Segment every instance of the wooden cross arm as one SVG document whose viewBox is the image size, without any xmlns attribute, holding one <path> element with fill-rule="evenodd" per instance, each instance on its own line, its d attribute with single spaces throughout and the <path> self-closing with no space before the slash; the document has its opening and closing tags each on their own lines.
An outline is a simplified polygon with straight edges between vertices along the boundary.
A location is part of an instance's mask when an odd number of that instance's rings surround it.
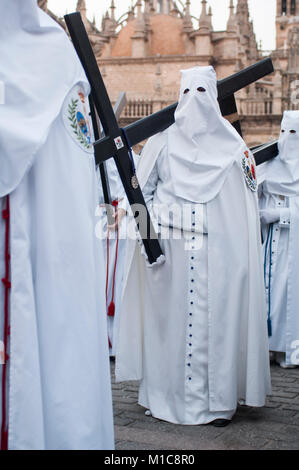
<svg viewBox="0 0 299 470">
<path fill-rule="evenodd" d="M 157 112 L 138 121 L 129 125 L 125 128 L 130 144 L 133 146 L 166 129 L 175 122 L 175 111 L 178 103 L 175 103 Z M 218 99 L 219 103 L 227 99 L 241 89 L 260 79 L 274 71 L 273 64 L 271 58 L 267 58 L 242 70 L 231 76 L 221 80 L 217 83 L 218 93 Z M 115 149 L 113 139 L 108 137 L 95 142 L 95 154 L 97 163 L 104 161 L 112 156 Z"/>
<path fill-rule="evenodd" d="M 230 96 L 240 90 L 262 78 L 274 72 L 273 64 L 271 58 L 266 58 L 228 77 L 218 81 L 218 100 L 222 100 Z"/>
<path fill-rule="evenodd" d="M 94 105 L 102 126 L 105 136 L 103 139 L 104 145 L 104 151 L 108 158 L 113 157 L 115 161 L 119 175 L 126 193 L 129 202 L 147 254 L 149 263 L 152 264 L 162 255 L 162 251 L 140 188 L 135 172 L 133 157 L 130 152 L 130 147 L 123 132 L 119 127 L 102 77 L 85 28 L 80 13 L 73 13 L 64 17 L 67 25 L 77 53 L 85 72 L 91 86 L 91 92 Z M 96 163 L 101 163 L 103 159 L 96 159 Z"/>
<path fill-rule="evenodd" d="M 80 13 L 76 12 L 64 16 L 70 35 L 79 58 L 84 69 L 89 82 L 91 86 L 94 104 L 101 122 L 102 127 L 105 135 L 113 136 L 115 137 L 119 135 L 119 128 L 117 123 L 117 119 L 113 111 L 104 83 L 103 79 L 99 71 L 98 65 L 95 57 L 85 28 Z"/>
<path fill-rule="evenodd" d="M 277 157 L 278 153 L 278 141 L 276 141 L 261 146 L 254 149 L 252 151 L 255 158 L 256 164 L 259 165 L 265 162 Z"/>
</svg>

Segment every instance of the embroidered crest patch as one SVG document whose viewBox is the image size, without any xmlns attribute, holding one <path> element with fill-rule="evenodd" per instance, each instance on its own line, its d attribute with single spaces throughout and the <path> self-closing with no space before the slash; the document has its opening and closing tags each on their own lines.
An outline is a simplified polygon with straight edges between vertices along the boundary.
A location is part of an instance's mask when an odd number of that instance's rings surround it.
<svg viewBox="0 0 299 470">
<path fill-rule="evenodd" d="M 244 157 L 242 159 L 242 167 L 246 182 L 249 187 L 252 191 L 257 191 L 256 169 L 256 165 L 255 160 L 252 154 L 247 149 L 244 153 Z"/>
<path fill-rule="evenodd" d="M 83 90 L 80 86 L 76 86 L 68 96 L 63 111 L 63 118 L 65 126 L 70 133 L 74 141 L 82 148 L 89 153 L 93 153 L 92 132 L 91 124 L 89 116 L 89 104 Z"/>
</svg>

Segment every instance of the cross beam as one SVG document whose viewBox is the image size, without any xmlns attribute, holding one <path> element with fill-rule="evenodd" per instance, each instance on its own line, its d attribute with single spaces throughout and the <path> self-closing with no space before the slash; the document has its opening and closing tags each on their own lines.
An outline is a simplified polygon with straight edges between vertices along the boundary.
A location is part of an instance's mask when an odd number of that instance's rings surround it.
<svg viewBox="0 0 299 470">
<path fill-rule="evenodd" d="M 250 66 L 239 72 L 218 82 L 217 86 L 218 90 L 218 99 L 220 106 L 225 115 L 235 113 L 237 108 L 231 108 L 231 103 L 234 93 L 273 72 L 273 64 L 271 59 L 267 58 L 255 64 Z M 131 145 L 133 146 L 166 129 L 175 122 L 175 111 L 178 104 L 177 102 L 157 112 L 127 126 L 125 129 Z M 109 158 L 115 151 L 115 144 L 109 136 L 95 143 L 96 162 L 104 161 Z"/>
<path fill-rule="evenodd" d="M 129 155 L 130 147 L 166 129 L 175 122 L 176 103 L 156 113 L 130 125 L 123 129 L 119 128 L 95 57 L 79 12 L 64 16 L 66 23 L 75 48 L 80 59 L 91 86 L 93 101 L 104 130 L 105 136 L 94 143 L 96 164 L 113 157 L 114 159 L 131 207 L 137 204 L 145 209 L 147 233 L 141 234 L 149 262 L 154 263 L 162 252 L 156 235 L 139 185 L 133 173 L 133 165 Z M 274 71 L 271 59 L 266 59 L 218 82 L 218 99 L 221 107 L 231 114 L 236 112 L 234 93 L 239 90 Z M 134 218 L 138 217 L 138 211 L 133 210 Z"/>
<path fill-rule="evenodd" d="M 114 211 L 112 207 L 112 201 L 110 192 L 109 177 L 107 173 L 106 166 L 106 162 L 99 163 L 99 169 L 102 186 L 104 201 L 106 208 L 107 217 L 108 221 L 108 225 L 112 225 L 116 222 L 113 217 Z M 103 135 L 103 130 L 98 118 L 92 97 L 91 93 L 89 96 L 90 112 L 91 117 L 93 126 L 95 140 L 99 140 Z M 126 94 L 125 92 L 120 92 L 118 99 L 113 108 L 114 113 L 117 120 L 117 122 L 120 118 L 121 114 L 127 103 Z"/>
<path fill-rule="evenodd" d="M 100 163 L 109 158 L 113 157 L 129 202 L 132 208 L 135 219 L 139 217 L 141 209 L 143 207 L 142 215 L 143 215 L 141 236 L 148 258 L 149 263 L 152 264 L 163 254 L 139 185 L 134 173 L 133 164 L 129 154 L 130 145 L 126 140 L 123 133 L 119 127 L 114 113 L 95 57 L 79 12 L 64 16 L 65 20 L 76 51 L 82 64 L 91 87 L 91 93 L 96 110 L 102 125 L 105 136 L 102 140 L 109 140 L 112 144 L 110 148 L 109 157 L 102 159 L 96 159 L 96 163 Z"/>
<path fill-rule="evenodd" d="M 268 143 L 264 145 L 258 147 L 252 150 L 257 165 L 259 165 L 265 162 L 277 157 L 278 153 L 278 141 L 273 141 L 275 142 Z"/>
<path fill-rule="evenodd" d="M 242 132 L 241 125 L 238 114 L 237 106 L 234 94 L 230 96 L 219 101 L 219 104 L 222 115 L 224 117 L 228 120 L 237 131 L 242 138 Z"/>
<path fill-rule="evenodd" d="M 112 225 L 114 221 L 113 217 L 113 213 L 111 203 L 112 202 L 111 198 L 109 180 L 107 173 L 106 166 L 106 162 L 99 163 L 99 169 L 102 186 L 104 200 L 106 207 L 107 219 L 109 225 Z M 89 99 L 90 109 L 90 113 L 92 121 L 94 136 L 95 140 L 99 140 L 101 135 L 100 128 L 100 124 L 98 121 L 98 116 L 97 116 L 92 97 L 90 93 Z"/>
</svg>

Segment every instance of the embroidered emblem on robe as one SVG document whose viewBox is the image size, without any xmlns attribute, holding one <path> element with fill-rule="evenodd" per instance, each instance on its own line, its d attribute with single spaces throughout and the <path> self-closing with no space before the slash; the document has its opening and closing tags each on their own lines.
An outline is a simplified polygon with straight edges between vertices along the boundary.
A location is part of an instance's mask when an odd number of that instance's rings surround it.
<svg viewBox="0 0 299 470">
<path fill-rule="evenodd" d="M 257 191 L 256 169 L 256 165 L 255 160 L 252 154 L 251 154 L 248 150 L 244 152 L 244 156 L 242 159 L 242 167 L 246 182 L 249 187 L 252 191 Z"/>
<path fill-rule="evenodd" d="M 91 124 L 89 117 L 89 106 L 88 101 L 81 87 L 77 86 L 70 93 L 65 103 L 63 113 L 63 119 L 67 129 L 77 144 L 90 153 L 93 153 L 92 135 Z"/>
</svg>

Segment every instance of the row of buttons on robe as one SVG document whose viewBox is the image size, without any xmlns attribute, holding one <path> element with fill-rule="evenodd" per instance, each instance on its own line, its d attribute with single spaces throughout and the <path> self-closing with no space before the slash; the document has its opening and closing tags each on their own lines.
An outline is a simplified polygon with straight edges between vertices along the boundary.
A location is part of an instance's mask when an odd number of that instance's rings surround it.
<svg viewBox="0 0 299 470">
<path fill-rule="evenodd" d="M 290 222 L 290 218 L 289 213 L 288 215 L 283 217 L 280 221 L 279 225 L 283 227 L 288 227 L 289 229 Z M 284 196 L 279 196 L 279 200 L 276 205 L 280 207 L 286 207 L 286 200 Z"/>
<path fill-rule="evenodd" d="M 189 291 L 190 306 L 189 317 L 187 334 L 188 336 L 188 351 L 187 366 L 190 371 L 191 372 L 192 347 L 193 330 L 192 329 L 193 326 L 192 321 L 193 313 L 192 311 L 194 303 L 194 283 L 195 281 L 193 277 L 193 273 L 195 269 L 195 255 L 191 253 L 190 258 L 190 278 L 191 276 L 190 283 L 190 288 L 189 286 L 190 292 Z M 191 249 L 194 250 L 196 249 L 196 235 L 194 234 L 191 238 Z M 192 223 L 192 227 L 194 227 L 195 223 L 194 219 L 195 211 L 192 211 L 192 217 L 193 215 Z M 190 372 L 188 375 L 188 381 L 192 381 L 192 376 Z M 193 233 L 195 232 L 194 228 L 190 229 Z"/>
<path fill-rule="evenodd" d="M 274 260 L 272 257 L 272 261 L 271 266 L 273 266 L 276 260 L 276 256 L 278 247 L 279 235 L 279 229 L 278 224 L 275 224 L 274 226 L 275 228 L 272 241 L 272 247 L 269 249 L 272 249 L 272 256 L 274 256 Z M 284 207 L 286 206 L 286 202 L 285 197 L 281 196 L 279 196 L 279 200 L 276 202 L 276 206 L 280 207 Z M 284 224 L 287 224 L 287 221 L 283 221 Z"/>
</svg>

